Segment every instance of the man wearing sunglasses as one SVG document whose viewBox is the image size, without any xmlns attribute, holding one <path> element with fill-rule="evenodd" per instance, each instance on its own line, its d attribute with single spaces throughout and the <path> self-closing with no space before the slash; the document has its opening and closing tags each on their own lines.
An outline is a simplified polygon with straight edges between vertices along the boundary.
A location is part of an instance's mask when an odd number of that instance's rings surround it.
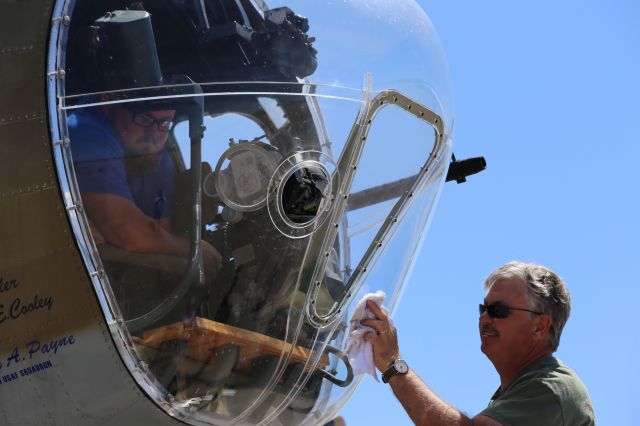
<svg viewBox="0 0 640 426">
<path fill-rule="evenodd" d="M 131 105 L 123 104 L 76 109 L 69 115 L 68 122 L 75 171 L 84 206 L 96 244 L 107 243 L 131 252 L 163 254 L 185 257 L 189 256 L 189 244 L 186 239 L 172 232 L 170 218 L 173 212 L 175 168 L 167 147 L 167 139 L 173 124 L 175 110 L 154 110 L 150 104 L 135 103 Z M 203 241 L 202 246 L 205 270 L 210 279 L 214 277 L 221 265 L 221 256 L 214 247 Z"/>
<path fill-rule="evenodd" d="M 408 366 L 400 356 L 396 330 L 382 310 L 372 302 L 367 305 L 377 319 L 361 322 L 377 331 L 364 336 L 372 343 L 376 367 L 383 373 L 383 381 L 388 382 L 415 424 L 447 425 L 595 425 L 594 415 L 587 389 L 575 373 L 551 355 L 558 349 L 561 333 L 570 313 L 570 296 L 562 280 L 546 267 L 518 262 L 511 262 L 497 269 L 485 281 L 486 296 L 479 310 L 479 329 L 482 351 L 492 362 L 500 377 L 500 386 L 492 397 L 488 407 L 472 419 L 439 398 Z"/>
</svg>

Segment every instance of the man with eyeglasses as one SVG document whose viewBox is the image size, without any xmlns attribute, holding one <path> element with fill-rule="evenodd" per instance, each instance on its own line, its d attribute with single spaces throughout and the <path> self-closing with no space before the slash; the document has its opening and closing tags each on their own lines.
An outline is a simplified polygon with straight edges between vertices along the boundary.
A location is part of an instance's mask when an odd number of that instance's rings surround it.
<svg viewBox="0 0 640 426">
<path fill-rule="evenodd" d="M 189 244 L 187 239 L 172 232 L 170 218 L 173 212 L 175 168 L 166 145 L 168 136 L 173 124 L 175 110 L 152 110 L 149 104 L 135 103 L 75 109 L 68 117 L 68 122 L 74 167 L 85 210 L 91 226 L 94 239 L 97 244 L 107 243 L 131 252 L 163 254 L 185 257 L 189 256 Z M 213 278 L 220 267 L 222 257 L 213 246 L 203 240 L 202 247 L 205 270 L 209 279 Z"/>
<path fill-rule="evenodd" d="M 376 331 L 364 336 L 373 345 L 375 366 L 383 373 L 383 381 L 390 384 L 396 396 L 416 424 L 443 425 L 595 425 L 595 419 L 587 389 L 577 375 L 552 355 L 557 350 L 561 333 L 570 313 L 570 296 L 561 278 L 546 267 L 518 262 L 511 262 L 497 269 L 485 281 L 486 297 L 479 310 L 479 329 L 482 351 L 492 362 L 500 377 L 500 386 L 491 399 L 488 408 L 471 418 L 439 398 L 408 366 L 401 358 L 395 328 L 381 309 L 373 303 L 366 305 L 377 319 L 361 321 Z"/>
</svg>

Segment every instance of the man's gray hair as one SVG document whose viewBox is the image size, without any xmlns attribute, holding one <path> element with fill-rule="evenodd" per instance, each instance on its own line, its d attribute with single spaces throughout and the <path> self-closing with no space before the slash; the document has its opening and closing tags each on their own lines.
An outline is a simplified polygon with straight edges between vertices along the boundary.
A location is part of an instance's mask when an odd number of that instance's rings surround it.
<svg viewBox="0 0 640 426">
<path fill-rule="evenodd" d="M 498 268 L 487 277 L 484 283 L 484 288 L 488 292 L 496 281 L 518 278 L 527 284 L 527 296 L 530 309 L 541 312 L 550 316 L 552 321 L 548 336 L 550 346 L 554 352 L 558 348 L 561 334 L 570 314 L 571 306 L 570 296 L 562 279 L 552 271 L 544 266 L 514 261 Z"/>
</svg>

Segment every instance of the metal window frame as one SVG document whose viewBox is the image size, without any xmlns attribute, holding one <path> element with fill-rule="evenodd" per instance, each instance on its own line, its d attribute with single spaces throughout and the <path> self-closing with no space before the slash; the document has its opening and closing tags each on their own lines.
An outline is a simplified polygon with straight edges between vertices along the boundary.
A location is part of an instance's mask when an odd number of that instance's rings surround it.
<svg viewBox="0 0 640 426">
<path fill-rule="evenodd" d="M 364 113 L 358 121 L 354 124 L 345 148 L 338 162 L 338 171 L 344 179 L 332 216 L 323 232 L 318 232 L 310 243 L 310 249 L 306 256 L 308 260 L 323 259 L 316 263 L 309 281 L 312 285 L 307 306 L 307 316 L 310 323 L 319 328 L 326 328 L 338 319 L 344 306 L 348 304 L 354 291 L 365 276 L 368 268 L 375 260 L 398 226 L 399 219 L 406 211 L 414 194 L 422 186 L 442 157 L 446 145 L 445 124 L 442 118 L 435 112 L 396 90 L 388 89 L 380 92 L 368 102 Z M 316 304 L 330 248 L 345 217 L 350 189 L 360 161 L 371 125 L 377 113 L 386 106 L 396 106 L 425 122 L 435 130 L 435 142 L 430 153 L 412 185 L 396 203 L 358 264 L 352 271 L 345 286 L 344 296 L 326 313 L 319 313 Z M 321 241 L 320 236 L 327 233 Z"/>
</svg>

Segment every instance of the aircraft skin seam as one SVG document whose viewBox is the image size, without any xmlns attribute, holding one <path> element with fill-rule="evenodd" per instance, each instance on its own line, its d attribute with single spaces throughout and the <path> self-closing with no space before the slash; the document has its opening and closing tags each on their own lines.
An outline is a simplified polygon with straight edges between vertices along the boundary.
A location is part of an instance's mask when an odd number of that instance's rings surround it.
<svg viewBox="0 0 640 426">
<path fill-rule="evenodd" d="M 37 49 L 44 48 L 44 45 L 40 44 L 38 45 L 32 44 L 30 45 L 26 45 L 18 47 L 14 47 L 0 48 L 0 55 L 18 54 L 25 53 L 29 53 Z"/>
<path fill-rule="evenodd" d="M 0 117 L 0 127 L 11 124 L 25 122 L 29 121 L 40 120 L 44 118 L 44 111 L 39 113 L 28 113 L 24 115 L 13 117 L 15 116 Z"/>
</svg>

